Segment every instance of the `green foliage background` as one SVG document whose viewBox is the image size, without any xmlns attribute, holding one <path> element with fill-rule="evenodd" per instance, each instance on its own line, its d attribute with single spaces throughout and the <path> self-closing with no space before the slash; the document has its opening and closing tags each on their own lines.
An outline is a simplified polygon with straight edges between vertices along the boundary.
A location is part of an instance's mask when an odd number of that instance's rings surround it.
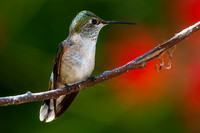
<svg viewBox="0 0 200 133">
<path fill-rule="evenodd" d="M 49 77 L 52 70 L 52 65 L 56 49 L 59 43 L 67 37 L 70 23 L 77 13 L 83 10 L 88 10 L 107 20 L 125 20 L 135 22 L 140 22 L 145 25 L 153 27 L 160 26 L 167 24 L 166 19 L 168 15 L 166 12 L 165 1 L 155 0 L 129 0 L 125 1 L 117 0 L 76 0 L 72 1 L 64 0 L 0 0 L 0 59 L 1 63 L 0 68 L 0 96 L 5 96 L 21 94 L 29 91 L 34 92 L 38 92 L 47 90 Z M 109 132 L 118 133 L 124 132 L 129 133 L 186 133 L 187 131 L 183 123 L 181 118 L 174 109 L 173 105 L 166 101 L 162 101 L 150 104 L 145 107 L 137 108 L 133 106 L 129 106 L 118 101 L 113 92 L 108 88 L 112 87 L 106 83 L 110 81 L 85 89 L 81 92 L 68 110 L 58 119 L 50 123 L 39 122 L 39 112 L 41 101 L 37 102 L 22 104 L 15 106 L 0 107 L 0 132 L 17 133 L 23 132 L 34 133 L 49 133 L 60 132 L 76 133 L 80 132 L 95 133 Z M 101 31 L 97 47 L 96 67 L 93 75 L 99 74 L 105 70 L 106 62 L 106 56 L 104 53 L 105 42 L 109 41 L 112 37 L 113 31 L 118 31 L 116 26 L 109 28 L 107 27 Z"/>
</svg>

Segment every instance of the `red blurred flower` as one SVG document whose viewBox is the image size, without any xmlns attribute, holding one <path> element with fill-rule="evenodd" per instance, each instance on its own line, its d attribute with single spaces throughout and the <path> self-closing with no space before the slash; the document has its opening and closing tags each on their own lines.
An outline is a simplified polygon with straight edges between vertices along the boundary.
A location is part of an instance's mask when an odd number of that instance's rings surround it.
<svg viewBox="0 0 200 133">
<path fill-rule="evenodd" d="M 177 22 L 177 19 L 181 24 L 181 22 L 187 24 L 192 24 L 196 22 L 200 21 L 200 0 L 177 0 L 172 2 L 176 4 L 170 4 L 174 7 L 169 9 L 171 10 L 171 11 L 174 16 L 175 14 L 175 18 Z"/>
<path fill-rule="evenodd" d="M 110 81 L 110 82 L 116 91 L 115 91 L 121 100 L 132 104 L 139 104 L 143 103 L 150 102 L 151 99 L 155 99 L 159 98 L 162 94 L 162 89 L 160 89 L 163 84 L 162 84 L 165 79 L 165 77 L 169 71 L 166 74 L 163 70 L 161 75 L 156 69 L 156 63 L 158 63 L 158 60 L 154 60 L 147 63 L 147 69 L 139 69 L 128 72 Z M 114 66 L 118 67 L 130 61 L 152 49 L 156 44 L 151 32 L 150 32 L 146 29 L 142 31 L 141 31 L 136 35 L 130 32 L 130 35 L 127 30 L 124 34 L 129 34 L 128 37 L 123 35 L 119 38 L 114 40 L 111 44 L 107 44 L 108 48 L 108 51 L 111 65 Z M 112 52 L 110 52 L 111 50 L 112 48 Z M 130 36 L 132 34 L 134 35 Z"/>
</svg>

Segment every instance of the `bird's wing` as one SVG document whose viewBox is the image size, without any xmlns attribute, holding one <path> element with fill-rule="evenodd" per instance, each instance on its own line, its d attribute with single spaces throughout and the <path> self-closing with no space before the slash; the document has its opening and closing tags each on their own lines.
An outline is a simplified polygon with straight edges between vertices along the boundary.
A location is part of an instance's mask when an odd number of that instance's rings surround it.
<svg viewBox="0 0 200 133">
<path fill-rule="evenodd" d="M 54 66 L 53 70 L 54 76 L 54 89 L 58 88 L 58 85 L 57 85 L 59 81 L 61 66 L 62 54 L 63 56 L 64 51 L 67 52 L 70 46 L 69 44 L 66 44 L 66 42 L 62 42 L 59 46 L 57 50 L 56 55 L 54 62 Z M 66 109 L 70 106 L 73 101 L 78 93 L 79 92 L 77 92 L 67 95 L 60 96 L 59 98 L 54 100 L 54 107 L 55 113 L 55 117 L 59 117 L 62 113 L 64 113 Z"/>
<path fill-rule="evenodd" d="M 62 43 L 60 43 L 57 49 L 56 54 L 54 61 L 53 70 L 53 88 L 49 88 L 50 90 L 55 89 L 59 88 L 58 87 L 58 85 L 57 85 L 59 81 L 61 67 L 61 63 L 63 52 L 64 54 L 64 47 L 66 47 L 65 49 L 67 51 L 66 49 L 69 47 L 65 46 L 63 45 L 65 45 L 63 41 Z M 50 85 L 49 87 L 51 87 Z"/>
<path fill-rule="evenodd" d="M 42 105 L 40 111 L 40 120 L 43 121 L 49 122 L 61 115 L 61 114 L 65 112 L 65 111 L 71 104 L 75 98 L 78 93 L 79 92 L 77 92 L 67 95 L 60 96 L 58 99 L 53 99 L 45 100 Z M 66 44 L 66 42 L 61 42 L 57 49 L 56 55 L 54 61 L 53 71 L 51 75 L 51 77 L 49 83 L 49 90 L 57 89 L 58 88 L 59 78 L 60 76 L 62 55 L 63 55 L 64 51 L 67 52 L 67 51 L 70 46 L 69 44 Z"/>
</svg>

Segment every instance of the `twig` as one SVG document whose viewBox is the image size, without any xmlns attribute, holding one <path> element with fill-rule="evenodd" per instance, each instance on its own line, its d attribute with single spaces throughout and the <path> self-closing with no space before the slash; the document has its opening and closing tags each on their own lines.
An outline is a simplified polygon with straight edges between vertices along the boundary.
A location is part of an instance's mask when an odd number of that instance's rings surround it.
<svg viewBox="0 0 200 133">
<path fill-rule="evenodd" d="M 61 88 L 54 90 L 44 92 L 36 93 L 27 92 L 26 94 L 18 95 L 16 96 L 0 97 L 0 106 L 14 105 L 24 103 L 49 99 L 56 98 L 57 98 L 62 95 L 66 94 L 70 94 L 74 92 L 79 91 L 83 89 L 94 85 L 104 81 L 110 79 L 127 72 L 134 69 L 142 69 L 146 67 L 146 62 L 156 58 L 165 51 L 175 45 L 182 40 L 186 38 L 195 32 L 199 30 L 200 30 L 200 21 L 195 24 L 183 30 L 167 41 L 160 45 L 159 45 L 153 49 L 139 57 L 132 61 L 126 64 L 125 65 L 110 71 L 106 71 L 103 73 L 93 78 L 77 84 L 67 88 Z"/>
</svg>

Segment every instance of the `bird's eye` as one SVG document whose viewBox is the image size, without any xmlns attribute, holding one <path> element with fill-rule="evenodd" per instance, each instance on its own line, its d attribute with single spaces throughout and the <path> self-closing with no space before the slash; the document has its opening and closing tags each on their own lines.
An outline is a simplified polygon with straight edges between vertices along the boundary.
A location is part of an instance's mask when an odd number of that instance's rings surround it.
<svg viewBox="0 0 200 133">
<path fill-rule="evenodd" d="M 92 24 L 97 24 L 97 20 L 96 19 L 92 19 Z"/>
</svg>

